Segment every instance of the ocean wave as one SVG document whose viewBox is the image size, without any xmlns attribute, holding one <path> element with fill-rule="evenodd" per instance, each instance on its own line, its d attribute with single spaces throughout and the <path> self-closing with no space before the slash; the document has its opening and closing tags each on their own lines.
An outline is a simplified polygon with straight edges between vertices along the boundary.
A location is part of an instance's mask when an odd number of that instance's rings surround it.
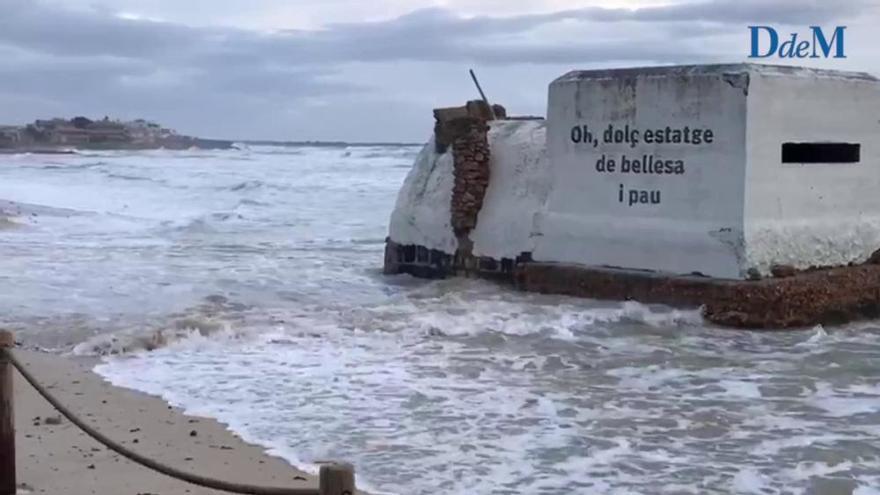
<svg viewBox="0 0 880 495">
<path fill-rule="evenodd" d="M 223 188 L 232 191 L 247 191 L 261 188 L 265 186 L 265 182 L 258 180 L 250 180 L 241 182 L 234 185 Z"/>
<path fill-rule="evenodd" d="M 236 338 L 244 334 L 246 326 L 242 324 L 244 317 L 243 312 L 249 308 L 245 304 L 230 302 L 225 296 L 215 295 L 206 297 L 203 303 L 151 325 L 138 326 L 94 336 L 76 345 L 71 351 L 74 355 L 85 356 L 100 356 L 123 355 L 160 349 L 193 338 Z"/>
<path fill-rule="evenodd" d="M 206 159 L 179 152 L 102 153 L 92 157 L 52 158 L 52 162 L 109 162 L 113 165 L 76 173 L 39 170 L 46 157 L 10 160 L 8 192 L 26 186 L 36 203 L 85 205 L 98 211 L 95 217 L 42 222 L 44 236 L 0 235 L 5 242 L 0 277 L 17 289 L 3 293 L 0 326 L 12 328 L 27 341 L 55 350 L 104 357 L 98 371 L 118 384 L 164 396 L 192 411 L 221 418 L 235 431 L 294 462 L 339 458 L 358 464 L 359 477 L 399 493 L 486 493 L 496 490 L 527 493 L 722 493 L 761 491 L 768 493 L 872 493 L 864 487 L 878 486 L 880 463 L 874 444 L 880 431 L 880 392 L 872 375 L 880 348 L 880 329 L 876 323 L 785 333 L 732 332 L 704 325 L 699 310 L 684 311 L 656 305 L 588 300 L 525 293 L 470 278 L 428 282 L 407 276 L 379 277 L 388 214 L 408 164 L 390 147 L 385 158 L 363 158 L 384 147 L 355 148 L 346 160 L 337 149 L 306 148 L 274 158 L 248 152 L 258 163 L 226 161 L 241 152 L 217 153 Z M 106 171 L 170 181 L 166 185 L 110 180 Z M 145 217 L 135 222 L 117 222 L 103 210 L 137 212 Z M 23 213 L 92 214 L 23 204 Z M 193 292 L 218 294 L 192 304 Z M 248 203 L 255 200 L 273 203 L 271 208 Z"/>
<path fill-rule="evenodd" d="M 401 285 L 402 291 L 392 296 L 385 302 L 332 312 L 323 307 L 299 308 L 292 315 L 280 310 L 269 312 L 276 321 L 285 321 L 292 331 L 302 326 L 308 329 L 322 328 L 329 332 L 347 331 L 393 333 L 408 341 L 442 338 L 482 338 L 496 336 L 503 338 L 537 337 L 554 340 L 571 341 L 599 338 L 608 333 L 610 328 L 620 325 L 657 329 L 669 334 L 675 329 L 699 327 L 705 323 L 699 310 L 680 310 L 667 307 L 630 302 L 620 303 L 545 297 L 519 293 L 488 282 L 462 279 L 452 279 L 425 284 Z"/>
<path fill-rule="evenodd" d="M 269 206 L 273 205 L 270 203 L 264 202 L 252 199 L 245 198 L 240 200 L 239 201 L 235 208 L 236 210 L 240 206 L 262 206 L 260 207 Z"/>
<path fill-rule="evenodd" d="M 137 328 L 96 336 L 76 345 L 71 352 L 75 355 L 82 356 L 98 356 L 123 355 L 146 351 L 152 351 L 194 337 L 208 337 L 221 334 L 234 335 L 232 328 L 227 322 L 206 318 L 191 317 L 172 321 L 168 325 L 155 328 Z"/>
<path fill-rule="evenodd" d="M 108 166 L 110 163 L 106 161 L 100 160 L 98 161 L 91 161 L 80 163 L 50 162 L 43 162 L 47 164 L 38 168 L 46 170 L 84 170 Z M 83 158 L 88 157 L 88 155 L 81 155 L 77 154 L 78 157 Z"/>
<path fill-rule="evenodd" d="M 60 217 L 68 217 L 78 215 L 93 215 L 95 212 L 48 206 L 0 199 L 0 215 L 10 218 L 21 217 L 45 216 Z"/>
<path fill-rule="evenodd" d="M 25 225 L 14 221 L 4 216 L 0 215 L 0 231 L 16 229 L 24 227 Z"/>
<path fill-rule="evenodd" d="M 252 179 L 229 185 L 220 186 L 216 189 L 224 191 L 241 192 L 257 191 L 264 189 L 280 191 L 285 191 L 289 189 L 286 184 L 265 182 L 257 179 Z"/>
<path fill-rule="evenodd" d="M 291 148 L 275 148 L 251 147 L 250 150 L 259 155 L 274 156 L 300 156 L 305 155 L 307 150 Z"/>
<path fill-rule="evenodd" d="M 256 336 L 282 328 L 291 335 L 334 339 L 353 332 L 360 333 L 396 334 L 405 341 L 412 342 L 464 338 L 535 338 L 573 342 L 602 338 L 613 324 L 638 324 L 653 328 L 697 327 L 703 322 L 698 310 L 684 311 L 632 302 L 616 303 L 593 303 L 592 307 L 580 304 L 550 303 L 537 300 L 532 296 L 513 292 L 490 296 L 485 292 L 499 290 L 498 286 L 486 282 L 453 280 L 432 283 L 427 286 L 412 286 L 385 302 L 355 307 L 311 303 L 292 308 L 263 308 L 258 311 L 220 296 L 211 297 L 204 303 L 152 325 L 141 326 L 94 337 L 76 347 L 75 353 L 95 355 L 125 354 L 162 348 L 192 337 L 225 339 L 231 336 Z"/>
<path fill-rule="evenodd" d="M 158 231 L 161 235 L 189 234 L 211 234 L 219 232 L 220 226 L 225 223 L 245 220 L 245 216 L 234 211 L 224 211 L 207 213 L 193 218 L 177 221 L 165 221 L 160 224 Z"/>
<path fill-rule="evenodd" d="M 385 244 L 385 238 L 376 238 L 351 239 L 349 240 L 350 244 L 357 245 L 370 245 Z"/>
<path fill-rule="evenodd" d="M 761 350 L 721 353 L 706 344 L 718 337 L 705 328 L 684 337 L 659 336 L 652 325 L 658 314 L 687 325 L 690 319 L 677 319 L 668 308 L 620 304 L 543 299 L 499 292 L 488 294 L 480 284 L 443 282 L 411 291 L 422 298 L 398 297 L 370 308 L 302 307 L 282 314 L 285 321 L 251 333 L 194 335 L 167 348 L 126 359 L 108 358 L 97 370 L 118 384 L 161 395 L 186 409 L 220 418 L 235 430 L 296 464 L 346 455 L 357 463 L 364 479 L 392 493 L 428 493 L 426 486 L 452 493 L 484 493 L 503 485 L 518 493 L 612 493 L 612 486 L 624 493 L 750 493 L 754 488 L 767 493 L 812 493 L 816 487 L 872 487 L 880 461 L 873 455 L 880 390 L 871 382 L 843 387 L 815 375 L 820 366 L 803 359 L 798 351 L 772 358 L 790 366 L 779 370 L 765 367 Z M 522 315 L 542 311 L 548 325 L 570 327 L 578 342 L 553 342 L 557 337 L 543 334 Z M 492 335 L 492 322 L 505 314 L 526 324 L 504 329 L 506 338 L 470 339 L 470 332 L 455 332 L 457 326 L 476 326 L 475 336 Z M 421 322 L 406 319 L 420 315 L 437 320 L 449 334 L 425 334 Z M 451 288 L 472 292 L 461 301 L 446 299 L 446 315 L 437 301 Z M 362 447 L 345 453 L 335 447 L 345 439 Z M 755 334 L 754 338 L 777 342 L 778 334 Z M 216 377 L 236 378 L 219 384 Z"/>
<path fill-rule="evenodd" d="M 108 172 L 104 175 L 109 178 L 127 181 L 131 181 L 152 182 L 162 183 L 164 181 L 154 179 L 149 177 L 121 173 L 115 172 Z"/>
</svg>

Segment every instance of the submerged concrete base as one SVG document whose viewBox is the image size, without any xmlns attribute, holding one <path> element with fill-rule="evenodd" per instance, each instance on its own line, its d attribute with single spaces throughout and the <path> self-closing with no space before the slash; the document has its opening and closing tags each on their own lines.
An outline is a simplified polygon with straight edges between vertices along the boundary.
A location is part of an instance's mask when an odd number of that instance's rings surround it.
<svg viewBox="0 0 880 495">
<path fill-rule="evenodd" d="M 709 321 L 722 326 L 753 329 L 781 329 L 807 327 L 819 324 L 840 324 L 856 320 L 880 317 L 880 264 L 869 264 L 798 272 L 782 278 L 770 278 L 759 280 L 727 280 L 696 276 L 674 276 L 654 272 L 583 266 L 570 264 L 533 262 L 527 252 L 514 259 L 497 260 L 473 257 L 466 259 L 418 246 L 401 246 L 388 239 L 386 249 L 385 274 L 406 273 L 425 278 L 442 278 L 458 275 L 476 276 L 505 282 L 525 291 L 609 300 L 630 300 L 687 308 L 703 307 L 703 315 Z"/>
<path fill-rule="evenodd" d="M 647 272 L 640 272 L 559 264 L 529 263 L 518 267 L 515 274 L 515 283 L 518 288 L 529 291 L 613 300 L 634 300 L 646 303 L 659 303 L 679 307 L 702 307 L 705 319 L 723 326 L 759 329 L 780 329 L 812 326 L 818 324 L 838 324 L 860 319 L 880 317 L 880 265 L 861 265 L 802 272 L 786 278 L 773 278 L 754 281 L 724 280 L 693 276 L 677 277 Z"/>
</svg>

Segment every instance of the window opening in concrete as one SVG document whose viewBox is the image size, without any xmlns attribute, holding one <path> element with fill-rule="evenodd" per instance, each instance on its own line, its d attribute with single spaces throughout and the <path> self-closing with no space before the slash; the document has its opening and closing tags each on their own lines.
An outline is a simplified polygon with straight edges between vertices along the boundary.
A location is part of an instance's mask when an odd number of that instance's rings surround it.
<svg viewBox="0 0 880 495">
<path fill-rule="evenodd" d="M 846 143 L 832 143 L 784 143 L 782 146 L 782 163 L 858 163 L 860 160 L 860 144 Z"/>
</svg>

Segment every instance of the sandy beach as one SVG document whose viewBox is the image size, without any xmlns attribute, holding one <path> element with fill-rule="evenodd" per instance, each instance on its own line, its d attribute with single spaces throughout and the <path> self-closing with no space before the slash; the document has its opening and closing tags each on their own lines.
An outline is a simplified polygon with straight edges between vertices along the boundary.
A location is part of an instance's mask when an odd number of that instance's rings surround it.
<svg viewBox="0 0 880 495">
<path fill-rule="evenodd" d="M 314 477 L 293 468 L 280 459 L 266 455 L 260 448 L 245 443 L 216 421 L 188 416 L 159 399 L 109 385 L 90 370 L 95 360 L 70 358 L 18 349 L 18 356 L 28 367 L 58 398 L 105 434 L 138 452 L 164 463 L 198 474 L 234 482 L 295 488 L 318 485 Z M 133 495 L 216 494 L 221 492 L 205 489 L 174 480 L 130 462 L 94 441 L 57 413 L 16 372 L 15 379 L 15 410 L 19 493 L 82 495 L 90 494 Z"/>
</svg>

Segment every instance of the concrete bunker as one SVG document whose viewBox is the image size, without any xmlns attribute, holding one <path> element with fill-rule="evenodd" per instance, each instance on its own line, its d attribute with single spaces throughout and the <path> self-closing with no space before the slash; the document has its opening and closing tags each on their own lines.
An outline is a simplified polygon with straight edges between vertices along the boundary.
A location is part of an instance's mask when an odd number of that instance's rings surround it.
<svg viewBox="0 0 880 495">
<path fill-rule="evenodd" d="M 479 275 L 509 280 L 522 289 L 608 299 L 630 299 L 684 306 L 702 306 L 708 319 L 722 324 L 747 327 L 778 328 L 848 320 L 880 313 L 880 205 L 880 120 L 880 80 L 866 74 L 787 67 L 741 64 L 666 67 L 570 72 L 550 84 L 547 120 L 490 119 L 474 102 L 451 113 L 447 123 L 439 113 L 435 141 L 426 147 L 403 186 L 392 218 L 386 258 L 386 273 L 407 272 L 422 276 Z"/>
</svg>

